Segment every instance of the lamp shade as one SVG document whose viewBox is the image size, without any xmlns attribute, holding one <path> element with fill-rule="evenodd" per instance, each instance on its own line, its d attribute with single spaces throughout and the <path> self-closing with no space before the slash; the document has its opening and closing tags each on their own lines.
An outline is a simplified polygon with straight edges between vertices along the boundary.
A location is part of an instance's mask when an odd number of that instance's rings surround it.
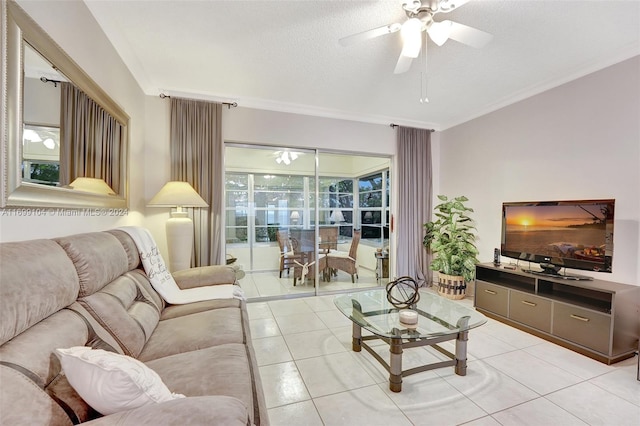
<svg viewBox="0 0 640 426">
<path fill-rule="evenodd" d="M 335 222 L 344 222 L 345 220 L 344 216 L 341 210 L 340 209 L 337 209 L 333 210 L 330 216 L 330 221 Z"/>
<path fill-rule="evenodd" d="M 158 193 L 151 199 L 147 205 L 150 207 L 208 207 L 208 205 L 189 183 L 178 181 L 171 181 L 166 183 Z"/>
<path fill-rule="evenodd" d="M 113 190 L 103 179 L 86 177 L 78 177 L 68 186 L 76 190 L 104 195 L 115 195 L 115 192 Z"/>
</svg>

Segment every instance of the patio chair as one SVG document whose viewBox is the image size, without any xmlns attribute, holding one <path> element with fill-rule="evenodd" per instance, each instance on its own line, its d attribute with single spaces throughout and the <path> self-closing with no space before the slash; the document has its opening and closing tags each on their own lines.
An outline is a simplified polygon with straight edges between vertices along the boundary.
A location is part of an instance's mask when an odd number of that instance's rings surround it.
<svg viewBox="0 0 640 426">
<path fill-rule="evenodd" d="M 361 235 L 361 231 L 354 231 L 349 252 L 335 251 L 329 252 L 326 256 L 327 264 L 327 268 L 341 270 L 351 275 L 352 283 L 355 283 L 355 278 L 358 278 L 357 271 L 357 250 Z"/>
<path fill-rule="evenodd" d="M 276 237 L 279 247 L 280 251 L 279 262 L 279 277 L 282 278 L 282 272 L 286 270 L 288 275 L 291 268 L 295 267 L 296 259 L 299 263 L 302 259 L 302 256 L 298 253 L 296 253 L 292 244 L 292 242 L 289 238 L 287 231 L 276 230 Z"/>
</svg>

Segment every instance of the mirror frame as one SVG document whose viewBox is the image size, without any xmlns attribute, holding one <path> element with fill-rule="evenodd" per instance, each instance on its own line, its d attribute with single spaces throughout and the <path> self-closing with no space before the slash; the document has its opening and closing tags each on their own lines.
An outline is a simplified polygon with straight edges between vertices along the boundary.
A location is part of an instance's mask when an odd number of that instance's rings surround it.
<svg viewBox="0 0 640 426">
<path fill-rule="evenodd" d="M 0 153 L 0 163 L 3 167 L 0 190 L 0 207 L 27 207 L 76 208 L 93 207 L 128 208 L 128 159 L 129 117 L 62 49 L 31 17 L 12 0 L 0 2 L 2 19 L 0 27 L 4 29 L 0 35 L 1 48 L 0 57 L 2 61 L 0 96 L 5 113 L 0 117 L 0 128 L 3 138 Z M 23 182 L 21 175 L 23 119 L 23 75 L 24 55 L 23 41 L 29 44 L 75 85 L 93 99 L 119 122 L 124 128 L 120 160 L 120 188 L 112 188 L 117 192 L 116 196 L 94 194 L 66 188 Z"/>
</svg>

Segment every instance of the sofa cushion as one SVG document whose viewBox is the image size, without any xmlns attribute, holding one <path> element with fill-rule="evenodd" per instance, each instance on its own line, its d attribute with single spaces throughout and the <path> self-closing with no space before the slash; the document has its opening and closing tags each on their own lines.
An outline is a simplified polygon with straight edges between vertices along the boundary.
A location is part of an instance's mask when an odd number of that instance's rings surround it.
<svg viewBox="0 0 640 426">
<path fill-rule="evenodd" d="M 34 240 L 32 241 L 0 244 L 0 268 L 2 283 L 0 287 L 0 344 L 4 343 L 45 318 L 74 302 L 79 292 L 79 282 L 73 265 L 65 253 L 55 242 L 48 240 Z"/>
<path fill-rule="evenodd" d="M 65 374 L 69 382 L 88 404 L 102 414 L 106 415 L 184 397 L 184 395 L 172 394 L 155 372 L 140 361 L 127 356 L 88 347 L 73 347 L 65 349 L 56 349 Z"/>
<path fill-rule="evenodd" d="M 91 421 L 87 424 L 92 426 L 109 425 L 130 426 L 151 425 L 180 425 L 184 424 L 197 425 L 251 426 L 247 409 L 244 404 L 236 398 L 225 396 L 202 396 L 171 400 L 163 403 L 141 407 L 137 409 L 123 412 Z"/>
<path fill-rule="evenodd" d="M 247 337 L 245 331 L 242 310 L 237 308 L 220 308 L 160 321 L 138 357 L 141 361 L 145 361 L 164 357 L 178 353 L 196 350 L 226 343 L 247 343 Z"/>
<path fill-rule="evenodd" d="M 146 364 L 159 374 L 165 384 L 175 392 L 181 393 L 187 396 L 224 395 L 235 397 L 243 402 L 250 414 L 251 421 L 255 424 L 259 424 L 261 418 L 267 418 L 266 406 L 262 394 L 258 391 L 261 385 L 258 373 L 255 366 L 252 362 L 250 349 L 247 345 L 231 343 L 194 351 L 186 352 L 147 362 Z"/>
<path fill-rule="evenodd" d="M 179 305 L 169 305 L 162 311 L 160 319 L 162 320 L 169 319 L 192 314 L 221 308 L 226 308 L 231 307 L 236 308 L 240 308 L 245 302 L 239 299 L 234 298 L 232 299 L 215 299 Z"/>
<path fill-rule="evenodd" d="M 64 249 L 74 265 L 80 282 L 79 298 L 93 294 L 122 274 L 129 270 L 129 262 L 126 251 L 120 242 L 114 235 L 104 232 L 95 232 L 58 238 L 54 240 Z"/>
</svg>

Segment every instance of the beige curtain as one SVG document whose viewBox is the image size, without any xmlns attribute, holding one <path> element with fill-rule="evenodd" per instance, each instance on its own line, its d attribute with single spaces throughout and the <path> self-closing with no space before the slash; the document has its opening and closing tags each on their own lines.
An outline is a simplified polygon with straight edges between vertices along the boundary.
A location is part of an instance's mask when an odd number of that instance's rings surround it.
<svg viewBox="0 0 640 426">
<path fill-rule="evenodd" d="M 120 188 L 120 152 L 123 135 L 123 126 L 93 100 L 71 83 L 61 82 L 60 143 L 60 185 L 67 185 L 71 183 L 78 177 L 88 177 L 101 178 L 117 193 Z"/>
<path fill-rule="evenodd" d="M 222 217 L 224 205 L 223 195 L 224 187 L 222 120 L 222 104 L 177 98 L 171 98 L 171 133 L 170 137 L 171 179 L 190 183 L 200 195 L 209 205 L 209 209 L 201 208 L 189 209 L 195 226 L 195 237 L 192 266 L 202 266 L 222 264 L 224 259 L 222 239 Z"/>
<path fill-rule="evenodd" d="M 430 220 L 431 209 L 432 187 L 431 130 L 408 128 L 399 126 L 397 130 L 398 198 L 398 215 L 396 223 L 398 244 L 396 260 L 398 276 L 411 276 L 421 285 L 430 285 L 432 278 L 432 273 L 428 266 L 429 262 L 428 255 L 422 244 L 424 233 L 423 224 Z"/>
</svg>

